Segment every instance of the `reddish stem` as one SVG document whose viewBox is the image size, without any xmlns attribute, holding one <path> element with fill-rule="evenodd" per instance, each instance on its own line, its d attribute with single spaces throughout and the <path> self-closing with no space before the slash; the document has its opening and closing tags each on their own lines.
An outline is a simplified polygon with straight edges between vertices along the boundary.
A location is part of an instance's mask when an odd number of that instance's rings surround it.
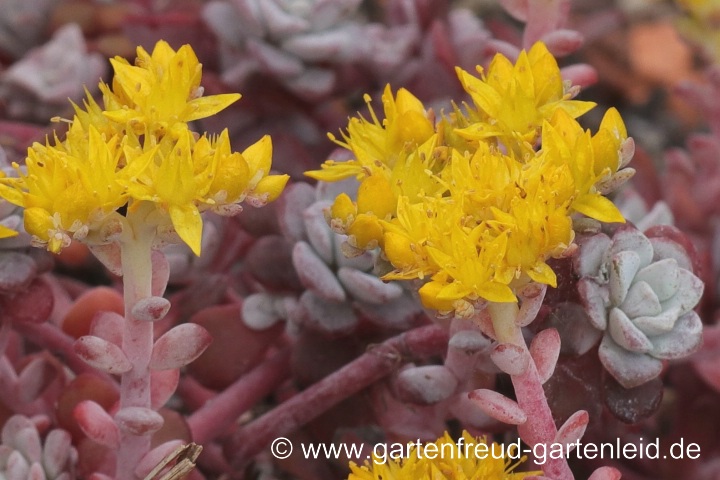
<svg viewBox="0 0 720 480">
<path fill-rule="evenodd" d="M 235 467 L 241 468 L 253 457 L 264 449 L 275 439 L 288 434 L 316 418 L 329 409 L 379 380 L 394 371 L 401 363 L 404 357 L 418 358 L 441 354 L 447 349 L 448 332 L 437 324 L 417 328 L 391 338 L 376 346 L 370 347 L 368 351 L 339 370 L 321 380 L 240 429 L 232 440 L 236 449 L 233 453 Z"/>
<path fill-rule="evenodd" d="M 248 410 L 276 387 L 288 376 L 290 351 L 286 349 L 277 352 L 209 401 L 201 408 L 194 412 L 187 420 L 192 433 L 193 441 L 199 444 L 205 444 L 210 442 L 227 430 L 241 414 Z"/>
</svg>

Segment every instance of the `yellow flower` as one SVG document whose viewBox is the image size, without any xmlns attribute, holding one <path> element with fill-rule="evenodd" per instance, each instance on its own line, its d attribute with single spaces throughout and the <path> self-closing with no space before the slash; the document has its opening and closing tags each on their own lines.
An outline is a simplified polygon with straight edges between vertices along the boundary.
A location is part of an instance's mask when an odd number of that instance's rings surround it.
<svg viewBox="0 0 720 480">
<path fill-rule="evenodd" d="M 138 135 L 144 133 L 146 128 L 153 134 L 161 135 L 169 132 L 176 123 L 184 123 L 214 115 L 239 99 L 240 94 L 226 94 L 202 97 L 203 90 L 200 85 L 201 77 L 201 65 L 190 45 L 185 45 L 176 51 L 171 48 L 167 42 L 160 40 L 155 46 L 151 55 L 141 47 L 137 48 L 137 60 L 134 66 L 129 64 L 125 59 L 118 57 L 110 60 L 115 72 L 112 89 L 101 83 L 106 109 L 104 113 L 110 120 L 119 124 L 129 123 Z"/>
<path fill-rule="evenodd" d="M 434 127 L 422 103 L 406 89 L 400 89 L 394 98 L 389 85 L 387 85 L 382 96 L 385 117 L 383 121 L 379 120 L 370 104 L 370 97 L 366 95 L 365 100 L 369 108 L 371 121 L 362 117 L 350 119 L 346 133 L 342 133 L 343 140 L 337 140 L 334 135 L 328 134 L 333 141 L 353 152 L 355 159 L 343 162 L 328 160 L 321 166 L 321 170 L 316 170 L 305 172 L 307 176 L 318 180 L 337 181 L 353 176 L 360 178 L 384 167 L 392 168 L 401 153 L 407 149 L 412 150 L 429 139 L 434 133 Z"/>
<path fill-rule="evenodd" d="M 519 455 L 511 448 L 505 449 L 501 445 L 487 442 L 485 438 L 475 438 L 464 430 L 461 441 L 455 442 L 447 432 L 433 444 L 425 444 L 418 449 L 416 444 L 405 458 L 381 458 L 373 456 L 372 462 L 359 467 L 354 462 L 350 463 L 351 472 L 347 480 L 520 480 L 528 476 L 541 475 L 541 471 L 512 473 L 525 460 L 524 456 L 515 462 L 510 457 Z"/>
<path fill-rule="evenodd" d="M 147 215 L 134 224 L 152 224 L 156 229 L 153 235 L 178 236 L 199 256 L 203 225 L 201 211 L 210 210 L 229 216 L 240 211 L 240 201 L 259 207 L 277 198 L 288 180 L 288 175 L 270 175 L 272 148 L 270 137 L 265 136 L 241 153 L 232 151 L 227 129 L 217 136 L 201 135 L 189 129 L 187 122 L 214 114 L 240 97 L 236 94 L 201 98 L 201 67 L 191 48 L 185 45 L 176 52 L 161 40 L 150 55 L 139 47 L 136 67 L 120 59 L 114 59 L 115 75 L 112 89 L 102 83 L 105 111 L 89 96 L 84 102 L 84 109 L 74 104 L 76 114 L 64 139 L 54 138 L 53 144 L 35 144 L 29 149 L 25 173 L 17 164 L 18 178 L 0 178 L 0 196 L 17 205 L 25 207 L 25 227 L 35 242 L 57 253 L 75 238 L 95 245 L 117 240 L 118 225 L 127 224 L 134 215 Z M 114 223 L 111 228 L 104 229 L 111 218 Z M 117 210 L 124 206 L 128 207 L 122 215 Z"/>
<path fill-rule="evenodd" d="M 587 112 L 596 105 L 592 102 L 571 100 L 572 92 L 565 88 L 557 62 L 544 44 L 538 41 L 528 52 L 523 50 L 514 66 L 505 56 L 498 54 L 494 57 L 486 73 L 479 66 L 480 79 L 457 67 L 457 74 L 464 88 L 470 95 L 477 110 L 469 113 L 479 121 L 458 131 L 460 135 L 473 140 L 481 140 L 498 137 L 508 148 L 515 147 L 514 143 L 521 142 L 533 146 L 538 138 L 543 121 L 550 118 L 556 110 L 562 109 L 575 118 Z"/>
</svg>

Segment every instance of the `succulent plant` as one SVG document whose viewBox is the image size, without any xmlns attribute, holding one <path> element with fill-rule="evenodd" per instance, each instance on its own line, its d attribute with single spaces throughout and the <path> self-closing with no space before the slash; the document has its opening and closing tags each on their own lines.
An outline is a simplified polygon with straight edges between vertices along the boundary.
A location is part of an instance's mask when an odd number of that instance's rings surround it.
<svg viewBox="0 0 720 480">
<path fill-rule="evenodd" d="M 105 74 L 106 65 L 101 55 L 88 52 L 85 41 L 79 26 L 72 24 L 67 24 L 58 30 L 48 43 L 31 51 L 21 60 L 15 63 L 0 76 L 0 96 L 6 104 L 7 112 L 11 117 L 32 120 L 44 120 L 67 110 L 67 98 L 78 100 L 84 96 L 83 85 L 93 85 Z"/>
<path fill-rule="evenodd" d="M 595 328 L 604 332 L 599 351 L 600 360 L 611 375 L 626 388 L 638 386 L 658 376 L 663 368 L 663 361 L 687 356 L 700 346 L 702 335 L 702 322 L 694 309 L 703 294 L 704 283 L 694 274 L 691 258 L 683 246 L 669 237 L 661 236 L 650 238 L 634 228 L 620 227 L 611 238 L 601 233 L 583 240 L 574 267 L 579 277 L 578 290 L 590 322 Z"/>
<path fill-rule="evenodd" d="M 392 330 L 405 329 L 413 325 L 422 314 L 421 305 L 397 282 L 383 282 L 373 271 L 376 260 L 376 253 L 366 252 L 359 256 L 349 257 L 343 253 L 345 236 L 332 232 L 325 218 L 324 210 L 332 204 L 326 199 L 328 189 L 344 188 L 338 185 L 320 184 L 316 189 L 305 183 L 296 183 L 290 187 L 281 201 L 279 216 L 281 229 L 291 246 L 291 260 L 303 292 L 265 292 L 252 294 L 246 298 L 243 307 L 243 319 L 253 328 L 264 329 L 281 319 L 291 320 L 294 324 L 332 334 L 346 334 L 354 330 L 361 318 Z M 277 249 L 258 249 L 277 257 Z"/>
<path fill-rule="evenodd" d="M 6 421 L 2 430 L 2 445 L 0 445 L 0 477 L 10 480 L 31 480 L 69 480 L 75 478 L 74 469 L 77 458 L 77 454 L 71 443 L 71 435 L 63 429 L 53 429 L 41 441 L 41 435 L 35 422 L 27 417 L 20 415 L 15 415 Z M 42 423 L 47 423 L 48 419 L 40 419 Z"/>
<path fill-rule="evenodd" d="M 224 80 L 231 84 L 240 84 L 253 73 L 259 72 L 270 76 L 301 97 L 311 99 L 325 95 L 334 89 L 338 65 L 367 63 L 388 68 L 396 67 L 407 56 L 413 33 L 401 29 L 391 30 L 376 24 L 367 24 L 358 16 L 359 0 L 317 0 L 301 1 L 275 0 L 241 0 L 233 2 L 224 1 L 212 1 L 203 10 L 203 17 L 220 40 L 223 50 Z"/>
<path fill-rule="evenodd" d="M 28 2 L 24 0 L 11 0 L 3 2 L 3 14 L 0 20 L 0 52 L 16 58 L 20 57 L 40 42 L 50 17 L 54 2 L 50 0 L 37 0 Z"/>
</svg>

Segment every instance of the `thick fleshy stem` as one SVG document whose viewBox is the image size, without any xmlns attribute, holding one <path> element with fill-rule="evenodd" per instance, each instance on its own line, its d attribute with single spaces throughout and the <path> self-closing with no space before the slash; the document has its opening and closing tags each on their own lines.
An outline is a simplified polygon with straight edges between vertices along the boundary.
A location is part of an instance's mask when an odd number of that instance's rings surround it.
<svg viewBox="0 0 720 480">
<path fill-rule="evenodd" d="M 286 378 L 289 372 L 289 365 L 290 351 L 286 349 L 274 354 L 209 401 L 189 417 L 187 421 L 192 433 L 193 441 L 201 445 L 210 442 L 227 430 L 229 426 L 241 415 L 274 389 L 282 381 Z"/>
<path fill-rule="evenodd" d="M 127 219 L 120 243 L 123 275 L 125 316 L 122 349 L 133 367 L 121 376 L 120 397 L 120 410 L 131 407 L 151 409 L 150 361 L 153 345 L 153 323 L 134 318 L 132 311 L 139 301 L 152 296 L 152 265 L 151 256 L 156 227 L 147 218 L 149 211 L 141 206 L 127 215 Z M 149 434 L 137 435 L 127 431 L 122 431 L 117 457 L 116 480 L 135 480 L 133 469 L 149 450 L 151 437 Z"/>
<path fill-rule="evenodd" d="M 447 349 L 448 332 L 437 324 L 417 328 L 391 338 L 378 345 L 369 347 L 367 352 L 335 372 L 281 404 L 266 414 L 241 428 L 234 437 L 233 444 L 236 448 L 233 452 L 234 466 L 241 468 L 275 439 L 291 433 L 317 417 L 327 410 L 393 372 L 402 362 L 404 358 L 421 358 L 441 354 Z"/>
<path fill-rule="evenodd" d="M 517 303 L 496 303 L 490 302 L 487 307 L 492 319 L 493 326 L 498 342 L 510 344 L 520 347 L 529 360 L 527 368 L 520 374 L 511 376 L 518 405 L 526 414 L 527 420 L 518 426 L 518 431 L 521 439 L 532 448 L 540 444 L 544 445 L 549 449 L 551 443 L 555 441 L 558 431 L 545 395 L 536 365 L 531 356 L 522 334 L 521 328 L 517 323 L 519 309 Z M 544 475 L 555 480 L 573 480 L 574 478 L 565 458 L 548 458 L 546 463 L 542 467 Z"/>
</svg>

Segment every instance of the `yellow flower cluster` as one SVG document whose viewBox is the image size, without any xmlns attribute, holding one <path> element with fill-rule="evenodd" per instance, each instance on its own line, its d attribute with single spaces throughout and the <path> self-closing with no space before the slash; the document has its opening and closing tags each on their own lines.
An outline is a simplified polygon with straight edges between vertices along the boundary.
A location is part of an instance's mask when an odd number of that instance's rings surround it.
<svg viewBox="0 0 720 480">
<path fill-rule="evenodd" d="M 518 452 L 505 452 L 502 446 L 494 443 L 488 444 L 484 438 L 475 438 L 464 430 L 462 442 L 455 443 L 448 433 L 436 441 L 433 449 L 428 449 L 428 444 L 421 446 L 427 454 L 423 455 L 414 447 L 407 458 L 395 459 L 391 458 L 385 459 L 373 457 L 373 463 L 359 466 L 352 462 L 350 464 L 351 472 L 347 480 L 521 480 L 527 476 L 542 475 L 541 471 L 512 473 L 525 458 L 523 457 L 514 464 L 510 458 L 504 458 L 507 454 L 514 455 Z"/>
<path fill-rule="evenodd" d="M 273 200 L 279 195 L 288 179 L 287 175 L 268 175 L 271 167 L 272 145 L 268 135 L 241 153 L 232 151 L 227 130 L 218 135 L 199 134 L 189 129 L 188 122 L 213 115 L 239 99 L 239 93 L 202 97 L 201 65 L 191 47 L 186 45 L 175 51 L 165 41 L 159 41 L 150 54 L 141 47 L 137 48 L 138 58 L 133 66 L 120 57 L 111 60 L 115 73 L 111 87 L 101 82 L 104 110 L 89 95 L 82 108 L 74 104 L 75 115 L 64 139 L 56 137 L 44 145 L 36 143 L 29 149 L 25 167 L 14 164 L 18 177 L 0 179 L 0 195 L 15 204 L 25 208 L 25 230 L 33 236 L 34 242 L 56 253 L 69 244 L 73 238 L 99 244 L 111 241 L 124 217 L 140 210 L 152 212 L 152 220 L 169 239 L 176 235 L 199 255 L 202 232 L 201 211 L 212 210 L 221 214 L 233 214 L 240 210 L 239 203 L 245 201 L 257 206 Z"/>
<path fill-rule="evenodd" d="M 478 66 L 479 78 L 457 68 L 460 81 L 472 100 L 472 105 L 457 106 L 437 122 L 418 99 L 402 88 L 394 96 L 388 85 L 382 97 L 385 118 L 381 122 L 370 106 L 371 119 L 352 118 L 342 140 L 332 139 L 353 152 L 354 160 L 343 162 L 327 161 L 321 169 L 305 173 L 311 177 L 328 182 L 354 176 L 361 182 L 355 202 L 347 195 L 339 195 L 329 212 L 331 226 L 337 232 L 347 234 L 349 245 L 359 250 L 380 248 L 394 268 L 384 279 L 421 279 L 425 281 L 419 292 L 425 306 L 440 311 L 471 315 L 477 301 L 516 302 L 514 288 L 529 280 L 555 286 L 557 277 L 545 261 L 563 255 L 573 243 L 572 215 L 576 212 L 604 222 L 624 222 L 621 213 L 602 193 L 629 177 L 630 169 L 617 173 L 628 162 L 627 131 L 616 109 L 608 110 L 596 134 L 582 128 L 575 119 L 595 105 L 570 99 L 577 90 L 563 83 L 557 63 L 543 43 L 536 43 L 529 52 L 522 51 L 515 65 L 502 55 L 496 55 L 486 72 Z"/>
</svg>

